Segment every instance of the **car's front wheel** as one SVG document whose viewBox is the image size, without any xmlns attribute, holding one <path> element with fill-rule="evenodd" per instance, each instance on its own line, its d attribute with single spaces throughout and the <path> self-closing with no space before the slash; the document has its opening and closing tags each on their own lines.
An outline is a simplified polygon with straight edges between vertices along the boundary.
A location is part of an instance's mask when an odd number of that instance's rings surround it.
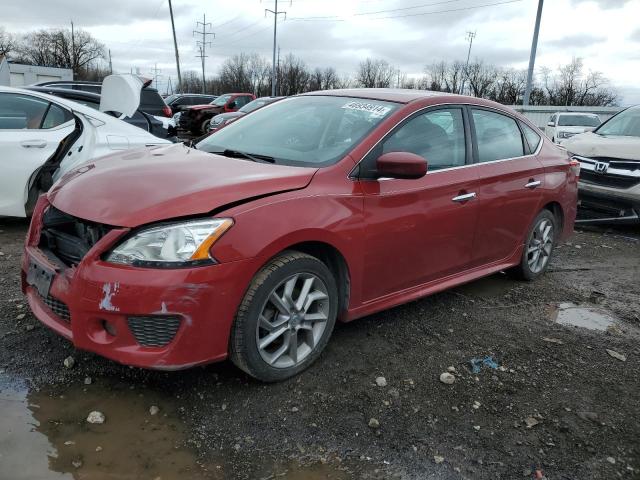
<svg viewBox="0 0 640 480">
<path fill-rule="evenodd" d="M 540 212 L 533 222 L 529 230 L 522 255 L 520 264 L 511 271 L 518 277 L 525 280 L 532 280 L 543 274 L 547 268 L 552 254 L 555 242 L 557 221 L 553 213 L 545 209 Z"/>
<path fill-rule="evenodd" d="M 336 281 L 327 266 L 315 257 L 297 251 L 287 251 L 272 259 L 254 278 L 240 306 L 232 329 L 230 343 L 231 360 L 240 368 L 257 379 L 267 382 L 284 380 L 304 370 L 316 360 L 328 342 L 335 324 L 338 307 L 338 293 Z"/>
<path fill-rule="evenodd" d="M 212 119 L 207 119 L 203 121 L 200 128 L 200 132 L 203 134 L 205 134 L 209 132 L 209 128 L 211 120 Z"/>
</svg>

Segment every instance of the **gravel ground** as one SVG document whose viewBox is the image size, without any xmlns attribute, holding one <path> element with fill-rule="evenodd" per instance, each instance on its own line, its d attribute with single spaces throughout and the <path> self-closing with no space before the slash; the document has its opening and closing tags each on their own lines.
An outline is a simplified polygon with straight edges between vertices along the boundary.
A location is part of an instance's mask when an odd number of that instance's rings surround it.
<svg viewBox="0 0 640 480">
<path fill-rule="evenodd" d="M 125 367 L 78 350 L 39 324 L 29 312 L 19 288 L 19 263 L 26 222 L 0 220 L 0 373 L 26 381 L 33 390 L 45 389 L 56 395 L 72 392 L 88 375 L 109 390 L 114 397 L 131 388 L 143 388 L 172 410 L 184 427 L 183 442 L 200 464 L 212 467 L 211 478 L 428 478 L 457 479 L 534 478 L 538 468 L 550 479 L 591 479 L 640 478 L 640 230 L 634 228 L 611 230 L 590 229 L 577 232 L 569 242 L 558 248 L 547 275 L 533 283 L 516 282 L 500 274 L 428 298 L 337 327 L 325 353 L 315 365 L 298 377 L 275 385 L 259 384 L 225 362 L 182 372 L 159 373 Z M 559 304 L 569 302 L 612 315 L 617 321 L 605 331 L 567 326 L 555 322 Z M 278 467 L 310 464 L 321 465 L 309 475 L 280 477 Z M 491 355 L 501 367 L 495 370 L 485 365 L 477 375 L 471 372 L 467 361 Z M 453 385 L 442 383 L 438 378 L 450 367 L 455 368 Z M 74 368 L 65 368 L 62 361 L 72 355 L 76 361 Z M 213 474 L 224 463 L 224 477 Z M 611 355 L 608 350 L 624 355 L 624 361 Z"/>
</svg>

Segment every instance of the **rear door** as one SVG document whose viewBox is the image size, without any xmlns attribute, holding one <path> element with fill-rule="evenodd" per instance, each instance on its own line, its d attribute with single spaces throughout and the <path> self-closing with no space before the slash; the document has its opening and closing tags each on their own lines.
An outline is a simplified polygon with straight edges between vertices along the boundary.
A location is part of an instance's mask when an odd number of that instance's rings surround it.
<svg viewBox="0 0 640 480">
<path fill-rule="evenodd" d="M 471 143 L 467 133 L 469 128 L 463 107 L 451 106 L 430 109 L 414 115 L 394 130 L 363 161 L 361 169 L 365 176 L 376 176 L 365 172 L 375 171 L 375 162 L 381 154 L 393 151 L 406 151 L 423 156 L 428 163 L 428 173 L 424 178 L 410 180 L 396 179 L 374 179 L 361 181 L 365 199 L 366 232 L 364 258 L 365 270 L 362 295 L 365 302 L 396 292 L 430 282 L 465 270 L 471 261 L 471 252 L 478 211 L 475 196 L 477 184 L 476 169 L 471 167 Z"/>
<path fill-rule="evenodd" d="M 30 95 L 0 92 L 0 216 L 25 216 L 25 205 L 29 181 L 33 173 L 47 161 L 54 153 L 63 139 L 73 132 L 75 125 L 74 117 L 71 112 L 46 100 Z"/>
<path fill-rule="evenodd" d="M 537 213 L 542 196 L 544 177 L 544 168 L 534 152 L 530 152 L 528 145 L 516 120 L 502 112 L 477 107 L 469 107 L 474 143 L 474 161 L 478 164 L 475 168 L 481 185 L 478 194 L 478 225 L 473 246 L 473 265 L 477 266 L 500 262 L 512 256 L 523 242 L 530 224 Z"/>
</svg>

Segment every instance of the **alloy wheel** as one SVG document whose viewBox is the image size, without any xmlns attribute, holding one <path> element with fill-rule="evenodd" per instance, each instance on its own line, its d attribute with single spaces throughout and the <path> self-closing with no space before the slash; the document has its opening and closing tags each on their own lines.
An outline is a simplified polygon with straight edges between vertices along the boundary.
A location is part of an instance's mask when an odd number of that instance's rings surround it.
<svg viewBox="0 0 640 480">
<path fill-rule="evenodd" d="M 553 244 L 553 224 L 548 218 L 542 218 L 535 227 L 532 232 L 527 249 L 527 261 L 530 271 L 535 274 L 541 272 L 545 267 L 549 260 Z"/>
<path fill-rule="evenodd" d="M 326 328 L 330 310 L 330 302 L 327 286 L 319 277 L 311 273 L 298 273 L 286 279 L 272 290 L 261 310 L 256 332 L 256 338 L 259 354 L 268 365 L 277 368 L 289 368 L 300 364 L 316 348 Z"/>
</svg>

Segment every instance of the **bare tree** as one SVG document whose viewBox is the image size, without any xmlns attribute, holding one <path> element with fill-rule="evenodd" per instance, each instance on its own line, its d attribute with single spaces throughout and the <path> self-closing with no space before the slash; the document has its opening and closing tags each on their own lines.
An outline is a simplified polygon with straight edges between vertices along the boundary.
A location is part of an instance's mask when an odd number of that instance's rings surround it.
<svg viewBox="0 0 640 480">
<path fill-rule="evenodd" d="M 475 62 L 469 64 L 466 72 L 467 80 L 473 96 L 481 98 L 486 98 L 489 94 L 497 76 L 497 70 L 495 66 L 485 64 L 481 61 L 476 60 Z"/>
<path fill-rule="evenodd" d="M 0 57 L 8 57 L 10 53 L 14 51 L 17 43 L 15 37 L 10 33 L 6 32 L 4 28 L 0 26 Z"/>
<path fill-rule="evenodd" d="M 31 32 L 24 36 L 16 49 L 21 61 L 36 65 L 73 69 L 74 75 L 80 77 L 97 60 L 105 58 L 105 47 L 88 33 L 80 29 L 74 30 L 73 35 L 70 29 L 51 29 Z"/>
<path fill-rule="evenodd" d="M 286 96 L 301 93 L 307 91 L 309 87 L 311 75 L 304 61 L 290 53 L 286 55 L 280 66 L 278 73 L 278 86 L 279 94 Z"/>
<path fill-rule="evenodd" d="M 434 91 L 445 91 L 445 78 L 447 74 L 447 63 L 443 61 L 435 63 L 429 65 L 425 67 L 426 79 L 426 84 L 428 89 Z"/>
<path fill-rule="evenodd" d="M 386 60 L 380 59 L 374 59 L 368 58 L 360 63 L 356 77 L 356 83 L 360 86 L 366 88 L 387 88 L 391 86 L 393 77 L 396 71 Z"/>
</svg>

